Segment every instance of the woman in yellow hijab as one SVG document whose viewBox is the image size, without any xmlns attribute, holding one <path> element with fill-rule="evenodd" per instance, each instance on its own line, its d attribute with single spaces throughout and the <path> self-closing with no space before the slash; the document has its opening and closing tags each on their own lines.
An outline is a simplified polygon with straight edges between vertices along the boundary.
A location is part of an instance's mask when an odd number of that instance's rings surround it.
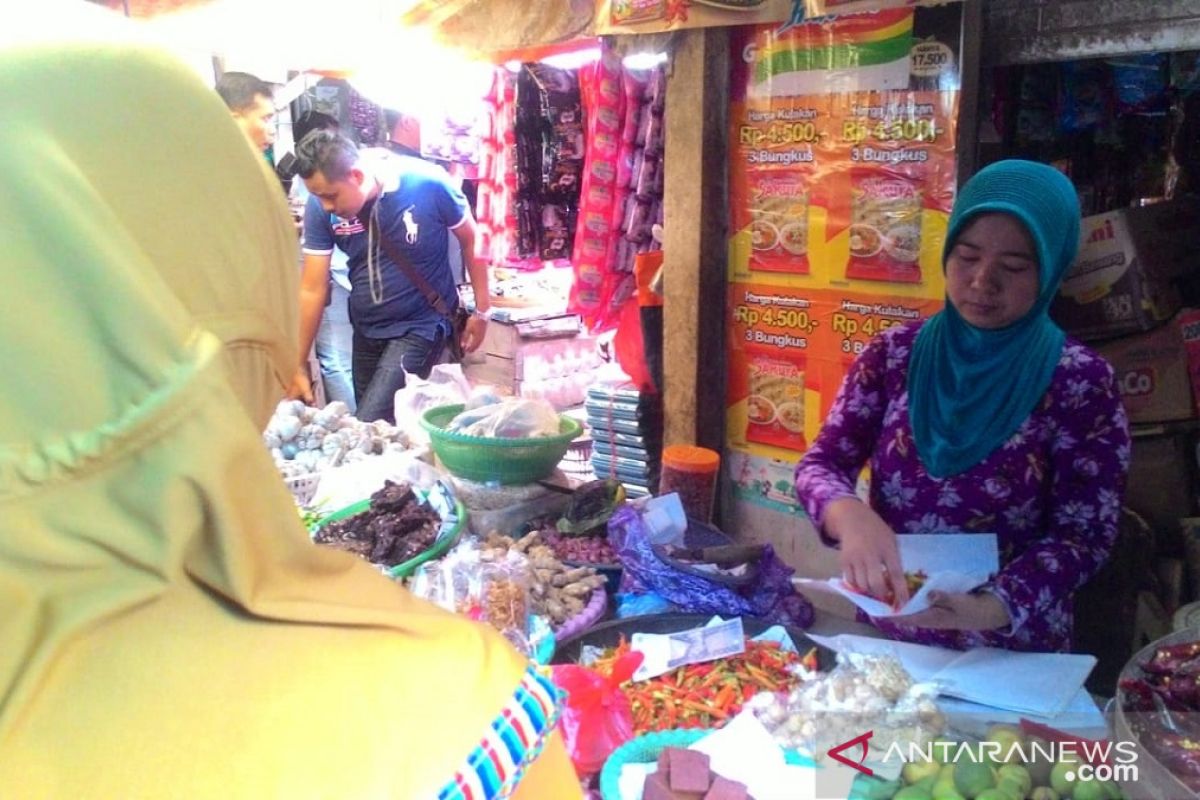
<svg viewBox="0 0 1200 800">
<path fill-rule="evenodd" d="M 217 96 L 175 60 L 130 45 L 77 45 L 0 50 L 0 175 L 0 234 L 6 261 L 0 304 L 0 354 L 6 379 L 0 393 L 0 797 L 9 798 L 516 798 L 542 800 L 579 797 L 579 787 L 555 728 L 558 697 L 497 634 L 415 599 L 361 560 L 312 545 L 259 437 L 296 359 L 296 240 L 278 184 L 238 131 Z"/>
</svg>

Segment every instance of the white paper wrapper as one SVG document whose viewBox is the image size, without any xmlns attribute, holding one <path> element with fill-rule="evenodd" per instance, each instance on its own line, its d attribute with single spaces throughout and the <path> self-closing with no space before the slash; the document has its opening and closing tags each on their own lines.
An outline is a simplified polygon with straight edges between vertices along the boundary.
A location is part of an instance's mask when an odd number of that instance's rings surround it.
<svg viewBox="0 0 1200 800">
<path fill-rule="evenodd" d="M 928 576 L 922 587 L 904 606 L 897 608 L 850 588 L 840 577 L 825 580 L 797 578 L 793 581 L 798 585 L 815 585 L 829 589 L 843 596 L 872 616 L 881 618 L 913 614 L 931 607 L 927 596 L 934 591 L 953 593 L 968 592 L 987 582 L 999 569 L 998 547 L 995 534 L 904 534 L 897 537 L 900 559 L 906 571 L 923 573 Z"/>
</svg>

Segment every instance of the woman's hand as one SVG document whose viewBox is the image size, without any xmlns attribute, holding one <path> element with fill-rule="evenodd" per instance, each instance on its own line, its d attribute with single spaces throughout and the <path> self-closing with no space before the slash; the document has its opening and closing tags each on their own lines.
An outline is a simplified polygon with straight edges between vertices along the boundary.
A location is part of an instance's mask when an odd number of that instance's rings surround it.
<svg viewBox="0 0 1200 800">
<path fill-rule="evenodd" d="M 932 591 L 927 595 L 932 607 L 910 615 L 893 617 L 888 621 L 907 626 L 936 629 L 971 630 L 992 630 L 1008 627 L 1011 623 L 1011 618 L 1003 602 L 993 593 L 986 591 L 966 593 L 949 593 Z"/>
<path fill-rule="evenodd" d="M 902 606 L 909 598 L 907 585 L 898 552 L 895 533 L 878 514 L 857 498 L 845 497 L 831 502 L 826 508 L 823 523 L 826 534 L 840 543 L 839 559 L 844 579 L 855 588 L 896 607 Z"/>
</svg>

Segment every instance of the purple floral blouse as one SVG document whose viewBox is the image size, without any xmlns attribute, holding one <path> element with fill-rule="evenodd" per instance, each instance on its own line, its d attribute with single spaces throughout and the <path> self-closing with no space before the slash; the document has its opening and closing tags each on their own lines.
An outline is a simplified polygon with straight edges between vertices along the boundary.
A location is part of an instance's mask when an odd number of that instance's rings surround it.
<svg viewBox="0 0 1200 800">
<path fill-rule="evenodd" d="M 1068 338 L 1044 399 L 1009 440 L 968 471 L 945 479 L 930 477 L 917 455 L 908 414 L 907 372 L 911 348 L 922 321 L 894 327 L 874 339 L 852 366 L 817 438 L 796 468 L 796 492 L 819 529 L 826 506 L 835 499 L 852 495 L 861 467 L 868 462 L 872 473 L 869 504 L 898 534 L 944 532 L 996 532 L 1002 567 L 990 588 L 1006 605 L 1012 620 L 1010 628 L 994 631 L 933 630 L 893 624 L 885 619 L 868 620 L 891 638 L 961 649 L 982 646 L 1039 651 L 1066 651 L 1070 649 L 1073 620 L 1072 593 L 1098 572 L 1109 555 L 1117 534 L 1120 505 L 1130 457 L 1128 422 L 1108 363 L 1076 340 Z"/>
</svg>

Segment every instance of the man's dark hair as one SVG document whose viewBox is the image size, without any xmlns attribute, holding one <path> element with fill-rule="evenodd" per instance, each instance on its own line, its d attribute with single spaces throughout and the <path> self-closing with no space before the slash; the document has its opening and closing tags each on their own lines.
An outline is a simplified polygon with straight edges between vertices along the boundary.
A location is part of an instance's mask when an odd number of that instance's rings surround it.
<svg viewBox="0 0 1200 800">
<path fill-rule="evenodd" d="M 296 146 L 297 172 L 303 178 L 309 178 L 318 170 L 328 182 L 344 180 L 358 160 L 358 151 L 353 141 L 335 132 L 324 130 L 314 130 L 303 138 Z"/>
<path fill-rule="evenodd" d="M 298 144 L 310 133 L 316 130 L 322 130 L 338 132 L 340 128 L 337 119 L 330 115 L 316 110 L 307 110 L 301 114 L 293 124 L 292 132 L 294 142 Z"/>
<path fill-rule="evenodd" d="M 254 105 L 258 96 L 264 96 L 271 100 L 273 96 L 273 90 L 271 84 L 251 74 L 242 72 L 226 72 L 218 80 L 215 89 L 230 110 L 235 112 L 244 110 Z"/>
</svg>

